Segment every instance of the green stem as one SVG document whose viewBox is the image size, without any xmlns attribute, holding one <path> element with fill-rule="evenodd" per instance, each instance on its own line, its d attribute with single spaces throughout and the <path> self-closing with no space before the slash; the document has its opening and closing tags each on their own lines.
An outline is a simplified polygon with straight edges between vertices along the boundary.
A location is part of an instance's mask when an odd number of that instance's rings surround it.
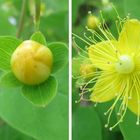
<svg viewBox="0 0 140 140">
<path fill-rule="evenodd" d="M 20 17 L 18 29 L 16 34 L 17 38 L 19 38 L 23 29 L 24 21 L 26 9 L 26 6 L 27 0 L 23 0 L 22 3 L 21 16 Z"/>
<path fill-rule="evenodd" d="M 40 18 L 40 10 L 41 0 L 35 0 L 35 30 L 38 31 L 39 30 Z"/>
</svg>

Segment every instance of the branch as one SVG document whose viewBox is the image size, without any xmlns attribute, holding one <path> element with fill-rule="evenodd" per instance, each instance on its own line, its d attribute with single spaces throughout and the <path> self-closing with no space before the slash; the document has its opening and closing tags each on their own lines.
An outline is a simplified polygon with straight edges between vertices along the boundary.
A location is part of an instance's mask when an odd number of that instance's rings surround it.
<svg viewBox="0 0 140 140">
<path fill-rule="evenodd" d="M 39 30 L 40 18 L 40 10 L 41 0 L 35 0 L 35 30 L 38 31 Z"/>
<path fill-rule="evenodd" d="M 17 38 L 19 38 L 23 29 L 24 21 L 26 9 L 26 6 L 27 0 L 23 0 L 22 3 L 21 16 L 20 17 L 18 29 L 16 34 Z"/>
</svg>

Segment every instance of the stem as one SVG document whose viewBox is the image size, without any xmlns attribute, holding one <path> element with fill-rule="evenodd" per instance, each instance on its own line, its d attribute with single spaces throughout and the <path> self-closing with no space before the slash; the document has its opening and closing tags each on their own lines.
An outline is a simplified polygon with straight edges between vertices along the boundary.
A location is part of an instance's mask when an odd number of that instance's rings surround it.
<svg viewBox="0 0 140 140">
<path fill-rule="evenodd" d="M 26 9 L 26 6 L 27 0 L 23 0 L 22 3 L 21 16 L 20 17 L 18 29 L 16 34 L 17 38 L 19 38 L 23 29 L 24 21 Z"/>
<path fill-rule="evenodd" d="M 35 30 L 38 31 L 39 30 L 40 18 L 40 12 L 41 0 L 35 0 Z"/>
</svg>

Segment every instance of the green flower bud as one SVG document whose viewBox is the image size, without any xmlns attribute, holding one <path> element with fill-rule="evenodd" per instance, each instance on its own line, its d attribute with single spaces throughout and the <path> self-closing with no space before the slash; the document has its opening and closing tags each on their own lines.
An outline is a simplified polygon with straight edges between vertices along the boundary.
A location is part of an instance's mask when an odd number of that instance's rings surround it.
<svg viewBox="0 0 140 140">
<path fill-rule="evenodd" d="M 87 18 L 87 24 L 88 28 L 93 29 L 94 29 L 98 26 L 100 21 L 99 21 L 98 17 L 95 16 L 90 14 Z"/>
</svg>

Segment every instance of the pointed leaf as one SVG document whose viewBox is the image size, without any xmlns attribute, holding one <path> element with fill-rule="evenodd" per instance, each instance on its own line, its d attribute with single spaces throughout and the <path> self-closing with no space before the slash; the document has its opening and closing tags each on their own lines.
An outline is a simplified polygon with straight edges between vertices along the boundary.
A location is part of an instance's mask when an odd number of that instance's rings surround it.
<svg viewBox="0 0 140 140">
<path fill-rule="evenodd" d="M 37 86 L 30 86 L 24 85 L 24 87 L 22 89 L 24 97 L 28 99 L 31 102 L 37 106 L 44 107 L 49 103 L 50 103 L 55 96 L 56 96 L 57 88 L 57 83 L 56 79 L 52 76 L 50 76 L 48 80 L 42 84 L 41 84 Z"/>
<path fill-rule="evenodd" d="M 44 36 L 41 32 L 37 31 L 39 32 L 34 33 L 31 37 L 31 40 L 37 41 L 38 42 L 46 46 L 47 46 L 47 44 L 46 40 Z"/>
<path fill-rule="evenodd" d="M 58 81 L 58 91 L 61 92 L 61 93 L 66 95 L 66 93 L 67 95 L 69 91 L 67 90 L 69 90 L 68 79 L 69 78 L 68 75 L 68 65 L 67 65 L 62 69 L 63 70 L 56 73 L 58 74 L 55 74 L 55 77 Z M 61 84 L 64 83 L 63 85 Z"/>
<path fill-rule="evenodd" d="M 46 108 L 42 108 L 36 107 L 27 101 L 20 93 L 21 93 L 19 89 L 17 87 L 16 89 L 0 88 L 0 114 L 1 118 L 14 128 L 28 135 L 33 137 L 37 140 L 46 140 L 46 138 L 49 140 L 60 140 L 68 140 L 68 97 L 58 93 L 56 97 Z"/>
<path fill-rule="evenodd" d="M 140 125 L 138 125 L 136 124 L 137 120 L 137 115 L 132 112 L 128 109 L 123 120 L 124 121 L 119 124 L 122 134 L 125 139 L 126 140 L 131 140 L 138 139 L 140 136 Z M 120 104 L 117 104 L 116 110 L 116 114 L 120 106 Z M 119 118 L 118 116 L 118 120 L 119 122 Z"/>
<path fill-rule="evenodd" d="M 60 70 L 67 64 L 68 60 L 68 49 L 66 44 L 59 42 L 52 42 L 54 43 L 50 43 L 48 46 L 52 52 L 53 54 L 53 60 L 54 58 L 52 73 L 55 73 Z"/>
<path fill-rule="evenodd" d="M 102 139 L 101 135 L 102 131 L 100 122 L 99 118 L 96 112 L 95 111 L 93 106 L 87 107 L 81 107 L 79 106 L 73 114 L 73 140 L 86 140 L 84 139 L 91 140 L 100 140 Z"/>
<path fill-rule="evenodd" d="M 40 24 L 40 29 L 43 33 L 46 37 L 47 35 L 47 40 L 49 40 L 49 42 L 53 42 L 57 40 L 64 42 L 68 42 L 68 10 L 64 11 L 58 12 L 53 12 L 53 13 L 46 16 L 42 16 Z M 58 0 L 56 4 L 53 5 L 58 5 Z M 61 7 L 63 2 L 62 1 L 62 0 L 61 1 Z M 53 0 L 55 1 L 57 1 L 55 0 Z"/>
<path fill-rule="evenodd" d="M 13 37 L 0 37 L 0 69 L 4 70 L 6 71 L 11 69 L 10 66 L 10 62 L 11 56 L 14 50 L 20 45 L 21 41 Z"/>
<path fill-rule="evenodd" d="M 18 131 L 17 131 L 11 127 L 2 120 L 1 120 L 0 135 L 1 140 L 34 140 L 34 139 Z"/>
<path fill-rule="evenodd" d="M 15 76 L 14 76 L 12 72 L 7 72 L 9 73 L 4 74 L 1 79 L 0 84 L 1 86 L 6 87 L 13 87 L 11 88 L 16 87 L 20 87 L 24 85 L 19 81 L 17 80 Z"/>
<path fill-rule="evenodd" d="M 37 140 L 46 140 L 46 138 L 49 140 L 55 140 L 57 137 L 57 140 L 68 140 L 68 92 L 66 87 L 68 86 L 68 81 L 65 79 L 62 85 L 62 80 L 60 80 L 59 85 L 60 86 L 64 86 L 63 87 L 63 89 L 59 89 L 59 91 L 56 96 L 45 108 L 39 107 L 37 107 L 24 98 L 19 88 L 4 88 L 0 87 L 0 117 L 11 126 L 19 131 L 28 135 L 31 136 Z M 67 73 L 63 71 L 67 70 L 66 69 L 61 72 L 61 77 L 67 77 Z M 59 78 L 58 76 L 57 79 Z"/>
<path fill-rule="evenodd" d="M 135 18 L 140 19 L 139 12 L 139 7 L 140 1 L 138 0 L 123 0 L 123 5 L 121 1 L 120 0 L 120 5 L 123 6 L 125 12 L 125 16 L 129 15 L 127 14 L 130 13 L 131 17 L 131 18 Z"/>
</svg>

